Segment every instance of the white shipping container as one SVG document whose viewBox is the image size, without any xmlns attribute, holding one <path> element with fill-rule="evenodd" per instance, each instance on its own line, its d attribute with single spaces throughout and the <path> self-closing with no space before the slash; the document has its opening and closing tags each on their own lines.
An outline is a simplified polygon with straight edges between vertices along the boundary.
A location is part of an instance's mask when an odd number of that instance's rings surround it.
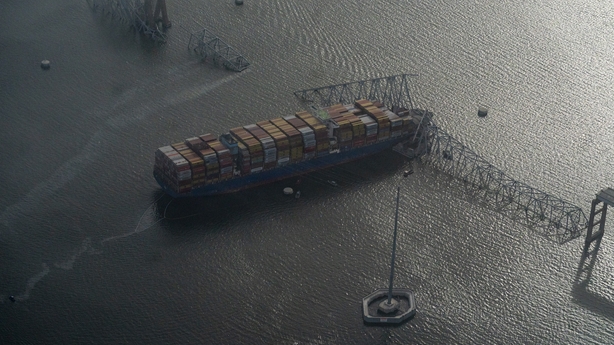
<svg viewBox="0 0 614 345">
<path fill-rule="evenodd" d="M 281 158 L 276 162 L 278 162 L 278 166 L 286 165 L 290 160 L 289 157 L 284 157 L 286 158 Z"/>
<path fill-rule="evenodd" d="M 359 116 L 359 118 L 365 125 L 369 126 L 371 124 L 375 124 L 375 121 L 370 117 L 366 115 L 361 115 L 363 116 Z"/>
<path fill-rule="evenodd" d="M 263 169 L 263 167 L 257 167 L 259 168 L 255 168 L 251 169 L 251 173 L 257 173 L 262 171 Z"/>
<path fill-rule="evenodd" d="M 168 146 L 160 147 L 159 150 L 164 153 L 169 152 L 175 152 L 175 149 L 171 146 L 170 145 Z"/>
<path fill-rule="evenodd" d="M 177 167 L 177 168 L 184 167 L 187 165 L 189 165 L 188 161 L 182 158 L 178 160 L 173 160 L 173 165 Z"/>
<path fill-rule="evenodd" d="M 303 135 L 303 142 L 307 141 L 316 140 L 316 139 L 315 135 Z"/>
<path fill-rule="evenodd" d="M 191 171 L 189 170 L 185 170 L 187 171 L 178 172 L 177 175 L 177 179 L 180 181 L 187 180 L 191 179 Z"/>
<path fill-rule="evenodd" d="M 308 133 L 313 134 L 313 130 L 309 127 L 303 127 L 298 130 L 302 133 Z"/>
<path fill-rule="evenodd" d="M 263 145 L 262 143 L 263 149 L 267 149 L 274 148 L 275 147 L 274 142 L 272 144 L 266 143 L 267 144 L 263 143 Z"/>
</svg>

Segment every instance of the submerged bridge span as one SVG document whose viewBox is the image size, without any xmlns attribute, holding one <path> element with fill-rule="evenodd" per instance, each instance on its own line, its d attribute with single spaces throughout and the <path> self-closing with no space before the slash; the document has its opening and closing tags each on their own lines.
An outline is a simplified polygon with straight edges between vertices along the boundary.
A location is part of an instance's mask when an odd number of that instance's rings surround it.
<svg viewBox="0 0 614 345">
<path fill-rule="evenodd" d="M 580 236 L 587 226 L 588 220 L 583 210 L 569 202 L 509 177 L 503 172 L 441 129 L 431 124 L 427 129 L 427 149 L 421 157 L 422 162 L 426 163 L 464 182 L 467 187 L 472 189 L 475 195 L 481 196 L 489 205 L 498 211 L 506 214 L 528 226 L 541 229 L 542 234 L 552 238 L 559 243 L 564 243 Z"/>
<path fill-rule="evenodd" d="M 480 196 L 486 205 L 519 221 L 526 225 L 540 230 L 542 234 L 561 244 L 580 236 L 587 227 L 588 220 L 582 209 L 565 200 L 516 180 L 510 177 L 440 128 L 435 123 L 430 112 L 421 110 L 424 115 L 419 134 L 412 138 L 410 144 L 412 152 L 424 162 L 464 182 L 465 187 L 471 189 L 473 195 Z M 413 95 L 414 85 L 410 82 L 415 75 L 405 74 L 297 91 L 293 93 L 302 101 L 311 105 L 315 110 L 339 103 L 352 103 L 358 99 L 378 100 L 389 106 L 411 109 L 417 108 Z"/>
<path fill-rule="evenodd" d="M 166 41 L 166 36 L 164 32 L 159 29 L 156 23 L 160 18 L 164 28 L 170 27 L 171 23 L 168 18 L 167 13 L 165 0 L 157 0 L 154 8 L 153 0 L 87 0 L 94 11 L 98 11 L 116 21 L 132 27 L 138 32 L 142 33 L 155 41 L 162 42 Z"/>
</svg>

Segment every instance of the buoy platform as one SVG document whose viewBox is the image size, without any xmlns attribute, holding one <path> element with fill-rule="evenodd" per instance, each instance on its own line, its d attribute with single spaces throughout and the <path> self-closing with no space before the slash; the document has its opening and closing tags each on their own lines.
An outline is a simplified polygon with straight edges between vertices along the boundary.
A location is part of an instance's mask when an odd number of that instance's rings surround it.
<svg viewBox="0 0 614 345">
<path fill-rule="evenodd" d="M 416 304 L 413 292 L 405 288 L 393 288 L 392 293 L 393 301 L 390 307 L 387 306 L 388 291 L 387 287 L 374 291 L 363 299 L 363 320 L 368 323 L 393 324 L 398 324 L 412 317 L 416 314 Z"/>
</svg>

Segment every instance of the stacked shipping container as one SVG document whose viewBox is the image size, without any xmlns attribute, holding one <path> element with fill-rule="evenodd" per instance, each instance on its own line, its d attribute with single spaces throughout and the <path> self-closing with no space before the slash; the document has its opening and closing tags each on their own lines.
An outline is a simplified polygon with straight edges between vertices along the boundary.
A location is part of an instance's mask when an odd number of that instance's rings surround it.
<svg viewBox="0 0 614 345">
<path fill-rule="evenodd" d="M 238 127 L 230 130 L 230 134 L 247 148 L 249 154 L 247 156 L 244 151 L 242 155 L 242 162 L 246 157 L 250 157 L 249 172 L 254 173 L 259 172 L 263 170 L 264 162 L 264 154 L 261 142 L 251 134 L 243 128 Z M 246 164 L 241 166 L 241 171 L 245 171 Z"/>
<path fill-rule="evenodd" d="M 277 118 L 270 121 L 273 124 L 284 134 L 285 134 L 288 139 L 290 153 L 289 154 L 290 162 L 297 162 L 303 160 L 303 140 L 300 132 L 289 123 L 281 118 Z"/>
<path fill-rule="evenodd" d="M 282 166 L 288 164 L 290 160 L 290 148 L 288 138 L 283 132 L 272 123 L 268 121 L 263 121 L 256 124 L 269 135 L 274 140 L 277 151 L 277 166 Z"/>
<path fill-rule="evenodd" d="M 187 160 L 190 166 L 192 178 L 191 181 L 191 187 L 197 187 L 203 185 L 206 183 L 205 169 L 204 162 L 201 157 L 196 154 L 195 150 L 191 148 L 192 142 L 189 146 L 187 143 L 188 141 L 192 140 L 197 147 L 201 147 L 200 139 L 196 138 L 189 138 L 183 143 L 177 143 L 172 145 L 173 148 Z"/>
<path fill-rule="evenodd" d="M 274 142 L 273 138 L 258 126 L 253 124 L 242 127 L 246 130 L 259 140 L 262 145 L 264 158 L 263 165 L 263 170 L 268 170 L 277 166 L 277 149 Z"/>
<path fill-rule="evenodd" d="M 410 111 L 401 108 L 391 111 L 377 101 L 359 100 L 352 104 L 336 104 L 325 109 L 330 117 L 327 128 L 320 119 L 307 112 L 299 112 L 292 116 L 288 116 L 233 129 L 218 138 L 211 134 L 188 138 L 184 142 L 162 147 L 157 150 L 155 156 L 155 172 L 166 184 L 177 193 L 185 193 L 194 188 L 230 179 L 236 174 L 245 175 L 330 154 L 330 137 L 336 139 L 338 148 L 343 151 L 408 134 L 415 129 L 417 123 L 410 117 Z"/>
<path fill-rule="evenodd" d="M 379 109 L 387 116 L 390 121 L 390 138 L 394 138 L 402 135 L 403 121 L 399 116 L 384 107 L 383 107 Z"/>
<path fill-rule="evenodd" d="M 381 103 L 375 104 L 367 100 L 360 100 L 355 102 L 355 106 L 363 111 L 377 122 L 378 126 L 378 137 L 377 142 L 381 141 L 386 140 L 390 138 L 390 120 L 387 115 L 383 113 L 377 105 L 381 107 Z"/>
<path fill-rule="evenodd" d="M 217 157 L 217 162 L 219 166 L 219 180 L 226 180 L 232 177 L 233 175 L 234 166 L 232 157 L 230 153 L 230 150 L 217 139 L 211 139 L 204 136 L 200 138 L 207 141 L 208 139 L 207 143 L 209 146 L 215 153 Z"/>
<path fill-rule="evenodd" d="M 181 193 L 189 192 L 191 189 L 191 173 L 190 166 L 187 160 L 181 155 L 172 146 L 165 146 L 158 149 L 155 154 L 155 168 L 160 174 L 166 184 L 176 192 Z"/>
<path fill-rule="evenodd" d="M 296 130 L 300 132 L 302 138 L 303 144 L 303 159 L 306 160 L 310 159 L 315 158 L 316 154 L 316 141 L 314 132 L 304 121 L 299 118 L 295 116 L 287 116 L 282 118 L 296 129 Z"/>
<path fill-rule="evenodd" d="M 361 121 L 365 126 L 365 144 L 368 145 L 372 144 L 376 142 L 377 142 L 378 128 L 377 122 L 367 115 L 362 115 L 359 117 Z"/>
<path fill-rule="evenodd" d="M 315 136 L 316 144 L 316 156 L 320 157 L 329 154 L 329 146 L 330 146 L 327 127 L 312 115 L 305 111 L 296 113 L 296 116 L 305 122 L 313 131 Z"/>
</svg>

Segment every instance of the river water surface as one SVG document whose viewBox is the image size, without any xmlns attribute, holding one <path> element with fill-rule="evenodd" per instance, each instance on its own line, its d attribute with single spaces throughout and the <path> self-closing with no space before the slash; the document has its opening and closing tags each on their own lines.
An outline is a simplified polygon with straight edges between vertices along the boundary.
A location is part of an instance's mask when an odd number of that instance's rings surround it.
<svg viewBox="0 0 614 345">
<path fill-rule="evenodd" d="M 156 148 L 207 132 L 221 134 L 230 128 L 293 113 L 303 108 L 291 93 L 296 90 L 403 73 L 416 73 L 417 103 L 436 113 L 436 123 L 512 177 L 588 210 L 596 192 L 614 184 L 614 47 L 614 4 L 600 1 L 446 1 L 360 0 L 342 3 L 322 0 L 248 0 L 239 8 L 231 1 L 166 1 L 173 26 L 164 45 L 149 44 L 120 23 L 93 11 L 84 0 L 28 0 L 0 2 L 0 299 L 0 344 L 425 344 L 612 343 L 614 335 L 614 232 L 610 221 L 596 258 L 581 265 L 582 238 L 561 245 L 468 197 L 461 184 L 418 162 L 414 166 L 416 173 L 404 180 L 400 175 L 409 165 L 392 151 L 304 177 L 300 199 L 289 199 L 280 192 L 288 183 L 279 183 L 227 196 L 190 200 L 172 200 L 161 193 L 151 173 Z M 361 319 L 361 298 L 387 284 L 396 186 L 402 187 L 395 285 L 414 290 L 419 308 L 414 319 L 398 327 L 369 327 Z M 201 61 L 187 49 L 189 34 L 205 25 L 248 58 L 252 66 L 236 74 Z M 476 117 L 479 105 L 491 109 L 487 118 Z M 38 66 L 43 58 L 52 61 L 47 72 Z"/>
</svg>

